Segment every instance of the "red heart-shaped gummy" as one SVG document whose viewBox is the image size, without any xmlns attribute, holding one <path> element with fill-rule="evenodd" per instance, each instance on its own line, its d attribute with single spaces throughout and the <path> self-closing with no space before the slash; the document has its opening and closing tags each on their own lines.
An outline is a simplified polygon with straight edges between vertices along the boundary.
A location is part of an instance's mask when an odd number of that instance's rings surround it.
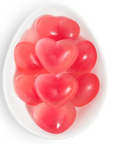
<svg viewBox="0 0 114 144">
<path fill-rule="evenodd" d="M 71 100 L 71 101 L 76 107 L 80 107 L 85 105 L 87 104 L 94 99 L 97 94 L 99 90 L 100 84 L 98 77 L 94 74 L 90 73 L 86 73 L 88 74 L 85 74 L 77 78 L 79 86 L 77 93 L 75 95 Z"/>
<path fill-rule="evenodd" d="M 90 72 L 95 65 L 96 64 L 97 56 L 97 52 L 95 47 L 91 42 L 87 40 L 82 40 L 84 39 L 82 38 L 80 36 L 80 39 L 82 39 L 81 42 L 79 39 L 79 43 L 78 41 L 77 45 L 79 49 L 79 51 L 78 56 L 76 60 L 73 64 L 68 70 L 68 72 L 72 74 L 77 77 L 78 77 L 86 73 Z"/>
<path fill-rule="evenodd" d="M 21 37 L 21 40 L 19 41 L 23 41 L 30 42 L 34 44 L 36 44 L 36 42 L 40 39 L 36 29 L 36 22 L 38 21 L 39 17 L 38 18 L 33 21 L 35 22 L 33 22 L 31 27 L 25 31 Z"/>
<path fill-rule="evenodd" d="M 24 41 L 34 43 L 32 44 L 36 44 L 36 42 L 40 39 L 36 30 L 32 28 L 28 29 L 23 33 L 23 34 L 20 41 Z"/>
<path fill-rule="evenodd" d="M 14 51 L 14 56 L 16 65 L 19 70 L 23 73 L 28 75 L 32 75 L 37 74 L 40 70 L 44 69 L 43 68 L 37 57 L 35 53 L 35 45 L 29 42 L 21 42 L 17 44 Z"/>
<path fill-rule="evenodd" d="M 50 107 L 43 103 L 40 104 L 35 107 L 33 114 L 33 118 L 36 124 L 41 128 L 46 131 L 51 133 L 58 134 L 63 132 L 67 130 L 73 123 L 76 117 L 76 110 L 72 103 L 68 102 L 68 103 L 61 107 L 57 109 L 54 109 Z"/>
<path fill-rule="evenodd" d="M 42 16 L 41 19 L 40 17 L 36 25 L 37 31 L 41 39 L 42 38 L 50 38 L 54 40 L 68 39 L 72 39 L 75 40 L 78 36 L 80 32 L 80 28 L 77 22 L 73 20 L 72 20 L 69 18 L 61 16 L 57 17 L 56 17 L 49 15 L 44 15 L 46 16 Z"/>
<path fill-rule="evenodd" d="M 26 103 L 32 105 L 36 105 L 40 103 L 41 101 L 36 92 L 34 88 L 34 86 L 35 76 L 23 76 L 25 75 L 18 77 L 14 82 L 14 87 L 17 94 L 20 99 Z"/>
<path fill-rule="evenodd" d="M 76 93 L 78 88 L 78 84 L 77 81 L 74 76 L 71 75 L 66 73 L 62 73 L 64 74 L 58 75 L 44 74 L 39 75 L 35 80 L 35 85 L 34 83 L 35 89 L 41 100 L 47 104 L 48 105 L 54 108 L 58 108 L 63 105 L 71 99 Z"/>
<path fill-rule="evenodd" d="M 76 44 L 73 40 L 68 39 L 57 41 L 57 42 L 51 39 L 47 38 L 42 38 L 44 39 L 39 40 L 36 45 L 35 48 L 36 54 L 39 60 L 46 70 L 53 74 L 57 74 L 62 72 L 66 70 L 73 64 L 76 59 L 78 55 L 78 48 Z"/>
</svg>

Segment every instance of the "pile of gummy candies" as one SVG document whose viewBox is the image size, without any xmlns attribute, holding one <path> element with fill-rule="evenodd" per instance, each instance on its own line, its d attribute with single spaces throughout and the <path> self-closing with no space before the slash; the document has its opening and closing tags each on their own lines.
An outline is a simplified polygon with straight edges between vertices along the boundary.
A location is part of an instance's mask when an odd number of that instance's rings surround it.
<svg viewBox="0 0 114 144">
<path fill-rule="evenodd" d="M 34 106 L 34 110 L 32 112 L 32 116 L 35 123 L 42 129 L 50 133 L 57 134 L 61 133 L 65 131 L 72 125 L 76 118 L 77 113 L 76 111 L 76 107 L 81 107 L 87 104 L 95 98 L 99 90 L 100 85 L 98 77 L 94 74 L 90 72 L 93 68 L 97 60 L 97 52 L 94 45 L 91 42 L 80 36 L 80 28 L 79 24 L 75 21 L 67 17 L 59 16 L 43 15 L 35 20 L 32 25 L 30 29 L 26 30 L 23 34 L 19 43 L 15 47 L 14 52 L 14 56 L 16 67 L 22 74 L 14 79 L 14 87 L 15 91 L 19 98 L 27 104 Z"/>
</svg>

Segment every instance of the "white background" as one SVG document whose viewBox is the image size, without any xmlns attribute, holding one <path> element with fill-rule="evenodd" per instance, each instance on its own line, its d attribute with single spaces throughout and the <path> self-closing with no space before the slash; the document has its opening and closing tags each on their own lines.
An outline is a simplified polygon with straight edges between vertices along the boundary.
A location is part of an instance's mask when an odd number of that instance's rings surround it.
<svg viewBox="0 0 114 144">
<path fill-rule="evenodd" d="M 114 144 L 114 83 L 113 85 L 114 77 L 114 21 L 114 4 L 113 0 L 41 0 L 3 0 L 5 1 L 0 0 L 0 143 L 3 144 L 39 144 L 64 144 L 62 143 L 69 144 L 85 144 L 83 143 L 92 144 L 99 144 L 103 143 L 110 144 Z M 20 126 L 15 120 L 9 112 L 7 107 L 5 103 L 4 97 L 2 93 L 2 87 L 1 83 L 3 63 L 5 58 L 5 55 L 8 49 L 10 43 L 14 35 L 18 28 L 21 24 L 32 12 L 36 10 L 39 4 L 48 3 L 50 2 L 55 2 L 62 3 L 70 7 L 80 14 L 85 20 L 89 25 L 100 44 L 105 58 L 107 68 L 108 82 L 108 88 L 105 102 L 101 111 L 97 118 L 91 126 L 86 130 L 77 136 L 70 138 L 66 140 L 52 140 L 42 139 L 35 136 L 29 133 Z"/>
</svg>

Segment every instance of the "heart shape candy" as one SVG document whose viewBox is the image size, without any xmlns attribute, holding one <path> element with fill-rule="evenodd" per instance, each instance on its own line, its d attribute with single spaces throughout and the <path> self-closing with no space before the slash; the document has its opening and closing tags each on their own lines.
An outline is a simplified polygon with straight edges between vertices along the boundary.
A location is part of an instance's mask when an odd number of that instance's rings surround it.
<svg viewBox="0 0 114 144">
<path fill-rule="evenodd" d="M 73 64 L 68 70 L 68 72 L 72 74 L 77 77 L 81 76 L 82 75 L 91 71 L 95 65 L 97 60 L 97 52 L 95 47 L 91 42 L 87 40 L 82 40 L 84 39 L 80 37 L 80 39 L 83 39 L 77 43 L 77 45 L 79 49 L 79 51 L 78 56 L 76 60 Z"/>
<path fill-rule="evenodd" d="M 72 97 L 71 101 L 76 107 L 81 107 L 89 103 L 90 102 L 96 97 L 99 90 L 100 84 L 100 82 L 98 78 L 95 74 L 89 73 L 82 75 L 79 77 L 77 79 L 79 87 L 77 92 L 73 98 Z"/>
<path fill-rule="evenodd" d="M 49 15 L 44 15 L 46 16 L 42 16 L 37 22 L 36 27 L 38 34 L 40 38 L 50 38 L 54 40 L 70 39 L 75 40 L 78 36 L 80 32 L 80 28 L 77 22 L 73 20 L 72 20 L 69 18 L 63 16 L 59 16 L 57 17 Z"/>
<path fill-rule="evenodd" d="M 36 45 L 35 48 L 36 54 L 39 60 L 46 70 L 48 71 L 52 74 L 57 74 L 62 72 L 68 69 L 75 61 L 78 55 L 78 48 L 76 44 L 73 40 L 68 39 L 57 41 L 57 42 L 51 39 L 47 38 L 42 38 L 44 39 L 39 40 Z"/>
<path fill-rule="evenodd" d="M 34 86 L 35 76 L 29 76 L 23 75 L 19 77 L 14 81 L 14 85 L 15 91 L 19 98 L 26 103 L 30 105 L 38 105 L 41 101 L 36 92 L 34 88 Z"/>
<path fill-rule="evenodd" d="M 21 43 L 23 41 L 30 42 L 34 44 L 36 44 L 36 43 L 39 39 L 39 37 L 37 31 L 34 30 L 36 29 L 31 28 L 29 29 L 27 29 L 23 34 L 21 37 L 21 41 L 20 39 Z"/>
<path fill-rule="evenodd" d="M 35 44 L 28 42 L 23 41 L 23 42 L 18 43 L 15 48 L 14 53 L 14 57 L 17 68 L 24 74 L 29 75 L 34 75 L 36 74 L 43 69 L 43 68 L 37 57 L 35 53 Z"/>
<path fill-rule="evenodd" d="M 62 73 L 64 74 L 58 75 L 44 74 L 39 75 L 35 80 L 34 86 L 35 86 L 36 93 L 38 94 L 40 99 L 49 106 L 54 108 L 58 108 L 65 104 L 66 103 L 71 99 L 73 98 L 73 97 L 76 93 L 78 89 L 78 85 L 77 81 L 74 76 L 71 75 L 67 73 Z"/>
<path fill-rule="evenodd" d="M 54 134 L 58 134 L 63 132 L 67 130 L 73 123 L 76 117 L 76 110 L 72 103 L 70 102 L 68 102 L 68 103 L 61 107 L 57 109 L 54 109 L 50 107 L 43 103 L 38 104 L 34 109 L 33 112 L 33 118 L 36 124 L 41 128 L 46 131 Z"/>
</svg>

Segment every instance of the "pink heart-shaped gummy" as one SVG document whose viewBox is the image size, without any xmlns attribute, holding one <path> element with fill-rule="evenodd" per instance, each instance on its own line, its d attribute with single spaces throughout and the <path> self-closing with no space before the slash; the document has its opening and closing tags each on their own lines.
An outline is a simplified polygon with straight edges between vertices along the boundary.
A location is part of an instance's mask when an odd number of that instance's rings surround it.
<svg viewBox="0 0 114 144">
<path fill-rule="evenodd" d="M 23 75 L 19 77 L 14 81 L 14 85 L 15 91 L 19 98 L 26 103 L 30 105 L 34 105 L 34 106 L 39 104 L 41 101 L 38 96 L 34 88 L 34 86 L 35 76 L 31 76 Z"/>
<path fill-rule="evenodd" d="M 24 41 L 34 43 L 32 44 L 36 44 L 36 42 L 40 39 L 37 32 L 36 33 L 35 29 L 31 28 L 29 29 L 27 29 L 23 34 L 20 41 Z"/>
<path fill-rule="evenodd" d="M 14 50 L 14 55 L 15 63 L 17 67 L 23 74 L 28 75 L 34 75 L 36 74 L 43 69 L 43 67 L 39 61 L 36 55 L 35 50 L 35 44 L 25 41 L 21 42 L 19 42 L 16 46 Z"/>
<path fill-rule="evenodd" d="M 46 15 L 45 15 L 38 19 L 38 20 L 36 24 L 36 28 L 39 36 L 41 38 L 50 38 L 54 40 L 70 39 L 75 40 L 78 36 L 80 32 L 80 28 L 77 22 L 69 18 L 62 16 L 54 17 L 56 16 Z"/>
<path fill-rule="evenodd" d="M 34 106 L 33 114 L 33 118 L 36 124 L 41 128 L 46 131 L 51 133 L 58 134 L 63 132 L 67 130 L 73 123 L 76 117 L 76 110 L 72 103 L 70 102 L 68 102 L 68 103 L 61 107 L 57 109 L 54 109 L 50 107 L 43 103 L 39 104 L 35 107 Z"/>
<path fill-rule="evenodd" d="M 47 38 L 42 38 L 44 39 L 39 40 L 36 45 L 35 48 L 36 54 L 39 60 L 46 70 L 53 74 L 57 74 L 62 72 L 68 69 L 75 61 L 78 55 L 78 48 L 76 44 L 73 40 L 68 39 L 57 41 L 57 42 L 51 39 Z"/>
<path fill-rule="evenodd" d="M 62 73 L 64 74 L 58 75 L 44 74 L 39 75 L 35 80 L 35 83 L 34 84 L 36 92 L 39 96 L 41 100 L 49 106 L 54 108 L 58 108 L 60 107 L 70 100 L 76 93 L 78 88 L 78 84 L 77 81 L 74 76 L 71 75 L 67 73 Z"/>
</svg>

